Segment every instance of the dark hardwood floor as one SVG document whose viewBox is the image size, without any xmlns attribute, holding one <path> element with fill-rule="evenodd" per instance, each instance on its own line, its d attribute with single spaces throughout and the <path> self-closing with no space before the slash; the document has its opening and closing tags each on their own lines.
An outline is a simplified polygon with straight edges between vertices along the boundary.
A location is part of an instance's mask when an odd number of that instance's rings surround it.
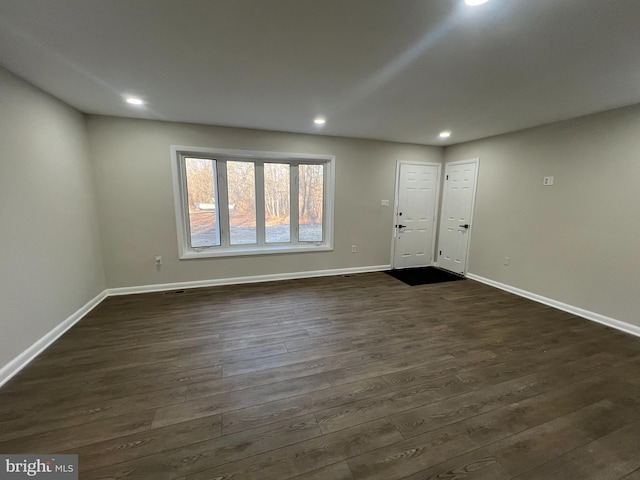
<svg viewBox="0 0 640 480">
<path fill-rule="evenodd" d="M 0 390 L 0 453 L 79 453 L 81 479 L 226 480 L 262 479 L 333 480 L 381 479 L 530 480 L 640 479 L 640 339 L 472 281 L 410 287 L 384 273 L 222 287 L 109 298 Z"/>
</svg>

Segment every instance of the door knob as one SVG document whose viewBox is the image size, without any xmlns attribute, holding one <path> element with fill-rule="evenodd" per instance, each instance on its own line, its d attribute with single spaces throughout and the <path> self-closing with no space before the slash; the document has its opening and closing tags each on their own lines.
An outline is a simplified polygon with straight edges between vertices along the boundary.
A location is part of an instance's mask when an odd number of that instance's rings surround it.
<svg viewBox="0 0 640 480">
<path fill-rule="evenodd" d="M 465 224 L 463 225 L 459 225 L 459 227 L 461 227 L 467 229 L 469 228 L 469 224 Z"/>
</svg>

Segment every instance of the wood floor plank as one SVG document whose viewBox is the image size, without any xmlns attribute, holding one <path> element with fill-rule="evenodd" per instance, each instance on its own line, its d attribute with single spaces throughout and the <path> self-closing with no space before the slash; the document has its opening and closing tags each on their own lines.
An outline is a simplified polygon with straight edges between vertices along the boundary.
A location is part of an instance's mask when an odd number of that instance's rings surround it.
<svg viewBox="0 0 640 480">
<path fill-rule="evenodd" d="M 361 425 L 305 441 L 286 447 L 210 469 L 197 472 L 187 476 L 188 480 L 202 480 L 214 478 L 241 478 L 245 480 L 261 480 L 267 478 L 280 479 L 284 480 L 316 470 L 324 465 L 342 461 L 399 441 L 402 437 L 392 424 L 385 420 L 381 420 Z"/>
<path fill-rule="evenodd" d="M 322 374 L 318 374 L 246 389 L 239 391 L 234 391 L 187 401 L 180 403 L 158 408 L 154 417 L 152 428 L 156 428 L 225 412 L 235 410 L 278 400 L 278 399 L 294 397 L 310 392 L 323 390 L 331 387 L 330 383 L 326 380 Z"/>
<path fill-rule="evenodd" d="M 629 362 L 625 363 L 615 370 L 616 371 L 611 373 L 618 379 L 622 381 L 638 385 L 640 385 L 640 359 L 636 359 Z"/>
<path fill-rule="evenodd" d="M 449 399 L 420 407 L 392 416 L 392 420 L 405 437 L 412 437 L 451 424 L 458 422 L 482 413 L 490 411 L 517 401 L 536 396 L 552 389 L 559 384 L 550 384 L 544 377 L 533 375 L 505 382 L 457 396 Z"/>
<path fill-rule="evenodd" d="M 223 413 L 223 434 L 231 433 L 254 428 L 294 416 L 310 414 L 349 403 L 359 399 L 368 398 L 389 390 L 389 385 L 381 379 L 372 379 L 325 389 L 296 397 L 288 398 L 242 409 L 227 412 Z"/>
<path fill-rule="evenodd" d="M 347 463 L 343 461 L 311 472 L 294 477 L 292 477 L 292 480 L 353 480 L 353 477 Z"/>
<path fill-rule="evenodd" d="M 542 394 L 514 402 L 491 411 L 468 418 L 452 427 L 456 431 L 462 431 L 469 435 L 479 445 L 485 446 L 563 416 L 597 402 L 606 398 L 608 390 L 615 387 L 609 380 L 593 377 L 577 383 L 561 387 Z"/>
<path fill-rule="evenodd" d="M 182 342 L 180 353 L 180 357 L 188 357 L 194 355 L 211 355 L 222 352 L 244 351 L 246 356 L 249 349 L 270 347 L 284 344 L 287 351 L 291 351 L 288 347 L 289 342 L 294 342 L 303 341 L 309 338 L 308 334 L 303 330 L 297 330 L 291 332 L 246 339 L 241 339 L 224 341 L 216 340 L 218 341 L 199 342 L 192 340 L 188 342 Z"/>
<path fill-rule="evenodd" d="M 0 423 L 0 441 L 22 437 L 76 426 L 131 413 L 150 410 L 163 406 L 183 402 L 186 394 L 186 387 L 179 387 L 150 393 L 118 398 L 110 400 L 104 397 L 100 403 L 71 407 L 67 407 L 63 404 L 49 410 L 25 410 L 22 416 L 19 412 L 19 406 L 14 405 L 8 410 L 7 417 L 12 419 Z"/>
<path fill-rule="evenodd" d="M 122 463 L 143 457 L 179 448 L 191 444 L 221 437 L 221 415 L 211 416 L 158 429 L 149 429 L 139 433 L 127 435 L 60 452 L 62 453 L 78 455 L 82 460 L 79 464 L 80 473 Z"/>
<path fill-rule="evenodd" d="M 623 477 L 621 477 L 621 480 L 640 480 L 640 469 L 638 469 L 628 475 L 626 475 Z"/>
<path fill-rule="evenodd" d="M 52 390 L 40 390 L 38 396 L 31 391 L 25 391 L 18 393 L 8 392 L 8 397 L 22 408 L 28 407 L 32 410 L 49 409 L 53 410 L 56 406 L 63 405 L 67 407 L 74 405 L 84 405 L 98 402 L 102 399 L 107 398 L 115 399 L 130 396 L 132 391 L 141 394 L 162 390 L 173 387 L 185 387 L 195 383 L 211 383 L 221 379 L 222 365 L 176 372 L 163 375 L 148 376 L 132 379 L 128 376 L 128 381 L 118 382 L 112 382 L 108 385 L 94 387 L 91 383 L 83 385 L 82 395 L 78 395 L 76 391 L 67 387 L 66 389 L 58 388 Z M 41 394 L 46 391 L 46 395 Z"/>
<path fill-rule="evenodd" d="M 133 413 L 81 425 L 18 438 L 6 441 L 0 443 L 0 451 L 6 453 L 19 453 L 38 452 L 43 445 L 48 445 L 54 448 L 56 453 L 65 450 L 71 449 L 128 435 L 149 430 L 154 413 L 153 409 L 141 412 Z"/>
<path fill-rule="evenodd" d="M 556 419 L 487 446 L 486 449 L 494 455 L 509 473 L 516 476 L 539 466 L 561 455 L 608 434 L 625 426 L 632 417 L 631 412 L 618 408 L 608 400 L 603 400 Z"/>
<path fill-rule="evenodd" d="M 505 470 L 497 459 L 484 449 L 481 448 L 451 459 L 439 464 L 423 470 L 402 479 L 403 480 L 511 480 L 512 476 Z"/>
<path fill-rule="evenodd" d="M 453 436 L 448 433 L 434 432 L 429 432 L 350 459 L 348 462 L 355 480 L 361 479 L 374 480 L 391 480 L 400 479 L 441 463 L 443 459 L 460 456 L 465 453 L 476 449 L 477 445 L 465 434 Z"/>
<path fill-rule="evenodd" d="M 436 378 L 454 375 L 486 365 L 492 365 L 501 360 L 494 352 L 483 350 L 484 351 L 471 352 L 451 358 L 438 357 L 438 361 L 430 362 L 428 355 L 420 354 L 414 361 L 414 355 L 409 358 L 403 356 L 393 363 L 387 360 L 380 365 L 368 365 L 362 366 L 371 373 L 380 372 L 383 376 L 384 380 L 400 388 L 408 384 L 423 381 L 425 382 Z M 351 378 L 353 370 L 359 375 L 361 369 L 356 367 L 355 369 L 345 368 L 335 374 L 328 374 L 332 383 L 340 384 L 344 378 Z"/>
<path fill-rule="evenodd" d="M 264 385 L 320 374 L 321 373 L 332 372 L 341 368 L 341 364 L 337 359 L 330 357 L 322 359 L 313 360 L 265 370 L 200 382 L 189 384 L 186 399 L 191 400 L 208 396 Z M 324 378 L 330 381 L 325 374 Z"/>
<path fill-rule="evenodd" d="M 321 411 L 316 414 L 322 432 L 327 433 L 388 416 L 461 394 L 470 391 L 469 387 L 454 377 L 445 377 L 439 379 L 390 392 Z"/>
<path fill-rule="evenodd" d="M 217 465 L 223 465 L 234 461 L 243 460 L 273 450 L 320 436 L 318 425 L 313 415 L 301 417 L 245 432 L 196 443 L 192 443 L 170 450 L 87 472 L 82 477 L 88 479 L 138 479 L 171 480 L 177 477 L 184 476 L 192 472 L 211 468 Z"/>
<path fill-rule="evenodd" d="M 357 348 L 356 351 L 340 353 L 336 357 L 341 363 L 345 367 L 349 366 L 362 365 L 373 362 L 384 362 L 398 360 L 403 357 L 412 353 L 420 354 L 426 357 L 432 354 L 450 354 L 449 350 L 454 348 L 449 340 L 438 338 L 433 339 L 417 338 L 413 336 L 412 340 L 396 343 L 393 347 L 389 346 L 380 346 L 365 348 Z"/>
<path fill-rule="evenodd" d="M 628 425 L 606 436 L 578 448 L 518 477 L 518 480 L 531 480 L 544 478 L 550 480 L 592 480 L 619 479 L 640 468 L 640 455 L 638 455 L 638 438 L 640 438 L 640 423 L 635 422 Z"/>
<path fill-rule="evenodd" d="M 270 356 L 268 358 L 248 359 L 240 360 L 230 363 L 226 363 L 223 367 L 223 376 L 232 376 L 273 368 L 283 367 L 306 361 L 313 361 L 328 357 L 357 351 L 357 348 L 349 343 L 343 343 L 337 346 L 328 346 L 305 350 L 301 352 L 286 353 Z"/>
<path fill-rule="evenodd" d="M 0 452 L 79 454 L 82 479 L 137 479 L 182 480 L 205 479 L 352 480 L 361 479 L 434 480 L 585 479 L 640 480 L 637 441 L 640 436 L 640 339 L 552 308 L 470 280 L 411 287 L 381 272 L 352 275 L 191 289 L 107 298 L 0 390 Z"/>
</svg>

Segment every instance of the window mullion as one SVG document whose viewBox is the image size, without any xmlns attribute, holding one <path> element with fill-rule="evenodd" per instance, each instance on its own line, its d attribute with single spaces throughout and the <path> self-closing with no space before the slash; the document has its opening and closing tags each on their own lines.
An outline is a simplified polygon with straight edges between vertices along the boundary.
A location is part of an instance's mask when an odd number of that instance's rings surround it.
<svg viewBox="0 0 640 480">
<path fill-rule="evenodd" d="M 214 159 L 211 159 L 213 169 L 212 170 L 213 175 L 214 191 L 215 219 L 217 227 L 217 236 L 216 241 L 218 246 L 221 245 L 221 232 L 220 225 L 221 227 L 220 214 L 220 196 L 219 192 L 218 171 L 218 161 Z"/>
<path fill-rule="evenodd" d="M 181 199 L 184 219 L 183 222 L 183 226 L 184 242 L 189 248 L 193 248 L 192 243 L 191 225 L 189 219 L 189 207 L 187 187 L 186 157 L 181 155 L 179 163 L 181 182 L 184 187 L 181 191 Z"/>
<path fill-rule="evenodd" d="M 329 176 L 330 174 L 329 169 L 329 165 L 325 164 L 323 167 L 323 186 L 322 209 L 322 243 L 326 242 L 327 234 L 327 215 L 328 211 L 327 204 L 327 188 L 330 188 L 329 181 Z"/>
<path fill-rule="evenodd" d="M 226 161 L 222 160 L 217 160 L 217 180 L 219 200 L 217 207 L 219 213 L 220 237 L 220 243 L 221 247 L 229 247 L 230 243 L 230 231 L 229 220 L 228 199 L 227 176 Z"/>
<path fill-rule="evenodd" d="M 290 167 L 290 222 L 291 244 L 299 244 L 299 178 L 299 169 L 297 164 L 292 163 Z"/>
<path fill-rule="evenodd" d="M 264 164 L 256 162 L 255 167 L 255 187 L 256 209 L 256 222 L 257 244 L 263 247 L 266 243 L 265 207 L 264 180 Z"/>
</svg>

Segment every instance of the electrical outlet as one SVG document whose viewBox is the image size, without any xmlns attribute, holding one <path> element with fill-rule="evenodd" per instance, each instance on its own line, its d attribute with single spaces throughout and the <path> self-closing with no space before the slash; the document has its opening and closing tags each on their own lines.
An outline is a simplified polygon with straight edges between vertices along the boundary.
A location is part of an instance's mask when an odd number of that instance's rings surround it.
<svg viewBox="0 0 640 480">
<path fill-rule="evenodd" d="M 384 207 L 389 207 L 389 200 L 381 200 L 381 206 Z"/>
<path fill-rule="evenodd" d="M 505 256 L 504 259 L 504 265 L 506 266 L 510 266 L 511 258 Z"/>
<path fill-rule="evenodd" d="M 155 265 L 157 266 L 161 266 L 162 264 L 162 256 L 158 255 L 156 255 L 155 258 Z"/>
<path fill-rule="evenodd" d="M 357 252 L 357 248 L 356 245 L 352 245 L 351 249 L 352 253 L 356 253 Z"/>
<path fill-rule="evenodd" d="M 543 180 L 543 185 L 546 186 L 553 186 L 554 184 L 554 176 L 545 176 Z"/>
</svg>

